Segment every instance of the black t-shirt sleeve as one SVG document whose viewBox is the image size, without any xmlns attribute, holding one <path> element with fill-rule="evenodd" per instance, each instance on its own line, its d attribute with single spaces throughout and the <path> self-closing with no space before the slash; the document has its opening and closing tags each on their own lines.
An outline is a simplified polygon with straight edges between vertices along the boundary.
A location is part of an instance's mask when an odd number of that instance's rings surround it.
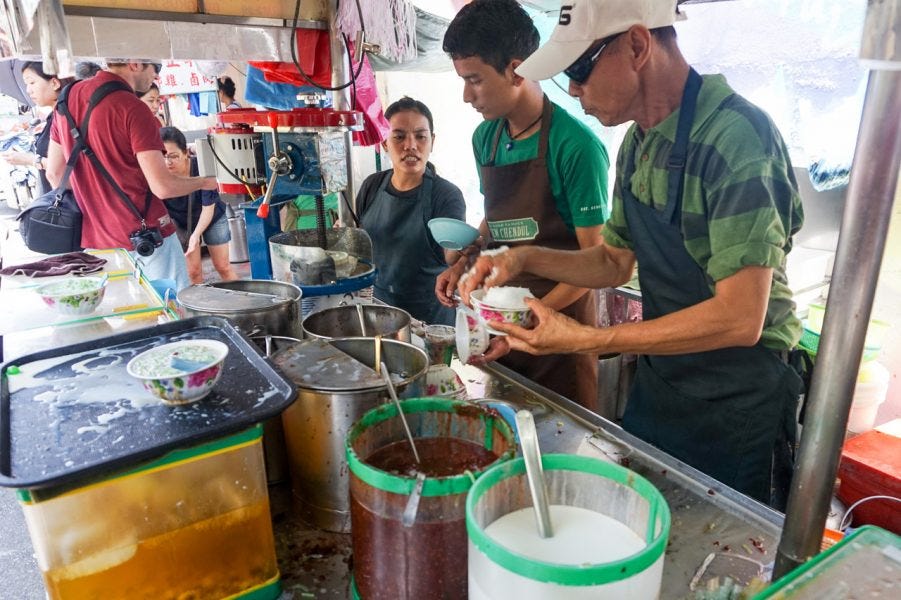
<svg viewBox="0 0 901 600">
<path fill-rule="evenodd" d="M 51 112 L 48 116 L 43 130 L 38 134 L 35 140 L 35 151 L 37 155 L 46 158 L 48 153 L 50 138 L 50 133 L 52 125 L 53 113 Z"/>
<path fill-rule="evenodd" d="M 356 215 L 359 220 L 371 204 L 380 184 L 381 178 L 385 172 L 378 172 L 367 177 L 361 185 L 360 189 L 356 198 Z"/>
<path fill-rule="evenodd" d="M 433 186 L 433 194 L 432 218 L 441 217 L 454 218 L 460 220 L 465 220 L 465 203 L 461 190 L 455 185 L 449 181 L 440 177 L 436 177 Z"/>
</svg>

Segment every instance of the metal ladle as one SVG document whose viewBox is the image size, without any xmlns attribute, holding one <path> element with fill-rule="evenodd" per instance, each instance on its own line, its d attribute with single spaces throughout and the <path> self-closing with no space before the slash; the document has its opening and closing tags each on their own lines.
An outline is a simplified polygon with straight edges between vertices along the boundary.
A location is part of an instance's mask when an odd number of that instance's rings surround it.
<svg viewBox="0 0 901 600">
<path fill-rule="evenodd" d="M 539 535 L 543 538 L 553 537 L 553 531 L 549 511 L 549 503 L 534 420 L 532 414 L 526 410 L 519 410 L 516 414 L 516 424 L 525 465 L 528 482 L 536 514 L 536 523 Z"/>
<path fill-rule="evenodd" d="M 393 383 L 390 378 L 390 374 L 384 362 L 380 362 L 381 372 L 389 393 L 397 408 L 399 416 L 403 425 L 417 465 L 421 463 L 419 455 L 415 445 L 413 437 L 395 390 Z"/>
<path fill-rule="evenodd" d="M 363 337 L 367 337 L 366 332 L 366 326 L 365 322 L 363 306 L 360 304 L 356 304 L 356 309 L 360 325 L 361 330 L 361 334 Z"/>
</svg>

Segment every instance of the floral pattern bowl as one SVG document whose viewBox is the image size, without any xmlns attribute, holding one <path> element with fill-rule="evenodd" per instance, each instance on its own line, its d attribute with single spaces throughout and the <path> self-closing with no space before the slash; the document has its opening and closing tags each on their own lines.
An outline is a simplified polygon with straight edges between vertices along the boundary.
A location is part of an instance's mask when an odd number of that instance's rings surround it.
<svg viewBox="0 0 901 600">
<path fill-rule="evenodd" d="M 498 335 L 505 335 L 490 328 L 492 322 L 498 322 L 512 324 L 524 327 L 529 327 L 531 320 L 531 309 L 524 305 L 520 307 L 503 307 L 493 306 L 485 303 L 483 299 L 486 293 L 485 289 L 477 289 L 470 294 L 470 298 L 473 308 L 480 318 L 489 328 L 489 332 Z"/>
<path fill-rule="evenodd" d="M 87 315 L 96 310 L 104 298 L 107 282 L 107 277 L 73 277 L 40 285 L 35 289 L 45 304 L 60 314 L 67 315 Z"/>
<path fill-rule="evenodd" d="M 489 333 L 484 323 L 473 313 L 460 305 L 457 310 L 455 331 L 457 352 L 459 360 L 466 365 L 471 357 L 483 354 L 489 345 Z"/>
<path fill-rule="evenodd" d="M 144 387 L 152 394 L 168 404 L 176 405 L 185 404 L 199 400 L 210 393 L 221 375 L 224 361 L 228 353 L 228 346 L 220 341 L 204 339 L 194 339 L 174 342 L 153 348 L 135 356 L 127 365 L 127 372 L 133 377 L 141 381 Z"/>
<path fill-rule="evenodd" d="M 466 388 L 459 376 L 453 368 L 442 363 L 431 365 L 428 369 L 425 376 L 426 388 L 426 395 L 433 396 L 451 397 L 457 399 L 466 399 Z"/>
</svg>

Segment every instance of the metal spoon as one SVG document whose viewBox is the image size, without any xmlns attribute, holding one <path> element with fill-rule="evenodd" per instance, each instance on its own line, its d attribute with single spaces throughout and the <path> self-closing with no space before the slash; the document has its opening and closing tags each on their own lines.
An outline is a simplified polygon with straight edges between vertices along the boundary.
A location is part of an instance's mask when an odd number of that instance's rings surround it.
<svg viewBox="0 0 901 600">
<path fill-rule="evenodd" d="M 360 304 L 356 304 L 356 309 L 361 329 L 361 334 L 363 337 L 367 337 L 363 306 Z"/>
<path fill-rule="evenodd" d="M 381 336 L 377 334 L 374 338 L 375 350 L 374 348 L 375 356 L 375 360 L 374 369 L 377 375 L 382 375 L 381 365 L 383 364 L 381 360 Z"/>
<path fill-rule="evenodd" d="M 398 414 L 402 422 L 415 459 L 418 465 L 421 463 L 419 455 L 415 445 L 413 437 L 395 390 L 393 383 L 390 378 L 390 374 L 384 362 L 380 363 L 382 375 L 388 389 L 390 395 L 398 410 Z"/>
<path fill-rule="evenodd" d="M 418 509 L 426 476 L 423 472 L 417 472 L 417 479 L 413 491 L 409 497 L 402 516 L 402 525 L 409 528 L 414 524 Z"/>
<path fill-rule="evenodd" d="M 548 538 L 554 536 L 549 511 L 549 503 L 534 420 L 532 414 L 526 410 L 521 410 L 516 413 L 516 422 L 530 490 L 536 513 L 536 523 L 539 535 L 543 538 Z"/>
</svg>

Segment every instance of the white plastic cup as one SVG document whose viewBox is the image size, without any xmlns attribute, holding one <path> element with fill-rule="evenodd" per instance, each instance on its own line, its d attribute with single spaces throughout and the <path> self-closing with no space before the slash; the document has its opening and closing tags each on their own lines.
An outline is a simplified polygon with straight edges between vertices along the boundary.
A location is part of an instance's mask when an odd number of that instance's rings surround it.
<svg viewBox="0 0 901 600">
<path fill-rule="evenodd" d="M 886 398 L 889 385 L 890 375 L 888 369 L 878 362 L 870 361 L 861 366 L 854 392 L 853 399 L 848 421 L 848 431 L 859 434 L 873 429 L 879 408 Z"/>
</svg>

